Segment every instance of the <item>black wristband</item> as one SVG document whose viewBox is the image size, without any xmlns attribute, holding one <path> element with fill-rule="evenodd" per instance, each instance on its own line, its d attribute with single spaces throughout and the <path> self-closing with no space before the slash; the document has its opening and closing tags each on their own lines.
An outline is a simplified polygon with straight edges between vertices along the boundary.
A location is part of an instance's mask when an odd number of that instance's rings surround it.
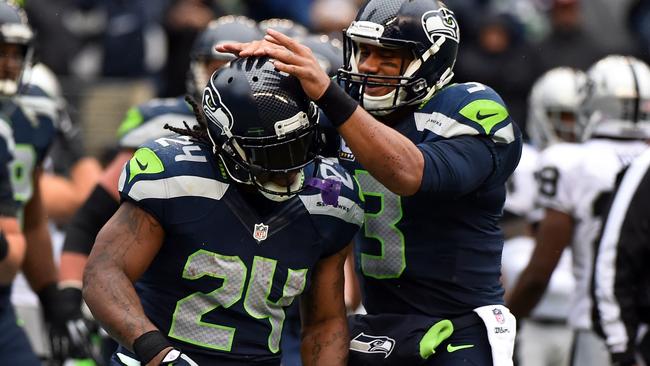
<svg viewBox="0 0 650 366">
<path fill-rule="evenodd" d="M 3 232 L 0 231 L 0 261 L 4 260 L 8 254 L 9 248 L 9 244 Z"/>
<path fill-rule="evenodd" d="M 144 333 L 134 341 L 133 346 L 134 353 L 135 353 L 143 365 L 148 363 L 159 353 L 167 347 L 172 347 L 171 343 L 167 339 L 160 330 L 155 330 Z"/>
<path fill-rule="evenodd" d="M 358 103 L 351 97 L 338 85 L 332 80 L 324 94 L 315 102 L 328 118 L 334 127 L 338 128 L 339 127 L 350 118 L 358 106 Z"/>
</svg>

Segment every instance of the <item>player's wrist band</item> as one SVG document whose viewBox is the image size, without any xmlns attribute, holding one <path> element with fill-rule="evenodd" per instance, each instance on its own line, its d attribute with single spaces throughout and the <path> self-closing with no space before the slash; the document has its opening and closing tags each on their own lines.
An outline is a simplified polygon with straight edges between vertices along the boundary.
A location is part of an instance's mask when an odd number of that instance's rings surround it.
<svg viewBox="0 0 650 366">
<path fill-rule="evenodd" d="M 142 365 L 149 363 L 155 356 L 167 347 L 172 347 L 171 343 L 167 339 L 160 330 L 155 330 L 144 333 L 134 341 L 133 346 L 134 353 L 137 355 Z"/>
<path fill-rule="evenodd" d="M 350 118 L 358 106 L 358 103 L 351 97 L 338 85 L 334 81 L 330 81 L 330 84 L 323 95 L 315 102 L 328 118 L 334 127 L 339 127 Z"/>
<path fill-rule="evenodd" d="M 0 261 L 5 259 L 8 254 L 9 248 L 9 244 L 3 232 L 0 232 Z"/>
</svg>

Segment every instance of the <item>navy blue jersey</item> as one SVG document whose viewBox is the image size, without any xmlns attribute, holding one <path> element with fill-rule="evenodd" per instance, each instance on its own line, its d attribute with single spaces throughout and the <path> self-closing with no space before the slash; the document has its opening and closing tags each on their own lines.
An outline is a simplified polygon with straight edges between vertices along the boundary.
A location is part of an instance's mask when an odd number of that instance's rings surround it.
<svg viewBox="0 0 650 366">
<path fill-rule="evenodd" d="M 503 236 L 498 224 L 505 198 L 505 182 L 517 165 L 521 151 L 521 134 L 510 117 L 501 98 L 490 88 L 478 83 L 452 85 L 440 91 L 412 114 L 397 123 L 394 128 L 414 142 L 423 154 L 425 161 L 424 172 L 420 190 L 410 198 L 397 196 L 375 180 L 354 158 L 353 154 L 342 140 L 339 156 L 341 162 L 358 180 L 366 200 L 365 224 L 357 237 L 357 265 L 362 284 L 364 306 L 370 314 L 390 313 L 452 316 L 461 314 L 483 305 L 503 303 L 503 290 L 499 281 Z"/>
<path fill-rule="evenodd" d="M 150 100 L 137 106 L 133 107 L 128 110 L 125 118 L 118 129 L 118 143 L 121 148 L 132 148 L 134 149 L 152 139 L 172 135 L 173 133 L 169 130 L 164 129 L 165 124 L 177 127 L 183 127 L 183 121 L 185 121 L 191 126 L 197 124 L 191 108 L 185 101 L 183 97 L 175 98 L 159 98 Z"/>
<path fill-rule="evenodd" d="M 12 134 L 13 133 L 9 123 L 3 119 L 0 118 L 0 216 L 15 216 L 17 207 L 16 203 L 13 196 L 13 190 L 11 185 L 10 164 L 13 159 L 13 151 L 15 146 Z"/>
<path fill-rule="evenodd" d="M 285 310 L 310 284 L 311 270 L 318 261 L 339 251 L 351 242 L 363 219 L 360 193 L 356 182 L 341 166 L 329 161 L 323 161 L 317 169 L 313 164 L 305 168 L 304 176 L 333 177 L 343 182 L 337 207 L 324 204 L 319 190 L 309 188 L 286 201 L 277 203 L 261 197 L 256 193 L 243 193 L 241 186 L 229 184 L 222 174 L 209 146 L 196 143 L 186 137 L 177 135 L 150 142 L 136 151 L 120 178 L 119 189 L 122 199 L 130 201 L 155 217 L 165 231 L 164 243 L 148 269 L 135 285 L 147 317 L 181 349 L 202 365 L 200 360 L 243 359 L 245 364 L 279 357 L 280 336 L 285 318 Z"/>
</svg>

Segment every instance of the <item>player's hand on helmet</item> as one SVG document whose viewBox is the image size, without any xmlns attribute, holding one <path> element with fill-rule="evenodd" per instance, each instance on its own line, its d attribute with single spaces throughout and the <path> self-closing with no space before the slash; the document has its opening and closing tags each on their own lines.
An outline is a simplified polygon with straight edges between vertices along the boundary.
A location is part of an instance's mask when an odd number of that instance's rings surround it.
<svg viewBox="0 0 650 366">
<path fill-rule="evenodd" d="M 48 329 L 53 361 L 62 362 L 68 359 L 84 359 L 88 358 L 95 359 L 97 356 L 91 341 L 91 335 L 97 331 L 97 324 L 86 318 L 82 311 L 82 296 L 81 289 L 77 287 L 65 287 L 59 288 L 57 284 L 50 284 L 38 294 L 40 299 L 46 324 Z"/>
<path fill-rule="evenodd" d="M 263 41 L 257 41 L 246 43 L 227 43 L 216 47 L 219 52 L 228 52 L 236 54 L 240 57 L 257 56 L 266 56 L 275 59 L 274 64 L 277 69 L 292 75 L 299 79 L 306 94 L 313 100 L 317 100 L 324 94 L 330 83 L 330 78 L 320 65 L 310 49 L 291 38 L 283 34 L 272 29 L 268 29 L 267 34 Z"/>
<path fill-rule="evenodd" d="M 174 348 L 169 351 L 158 365 L 165 366 L 198 366 L 198 364 L 187 355 L 181 351 Z"/>
</svg>

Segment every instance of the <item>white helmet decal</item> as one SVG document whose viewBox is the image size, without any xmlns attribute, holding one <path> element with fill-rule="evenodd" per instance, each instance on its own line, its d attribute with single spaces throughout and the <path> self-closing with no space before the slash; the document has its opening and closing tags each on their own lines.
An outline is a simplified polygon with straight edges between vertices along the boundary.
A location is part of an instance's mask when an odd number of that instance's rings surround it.
<svg viewBox="0 0 650 366">
<path fill-rule="evenodd" d="M 452 11 L 445 8 L 440 8 L 440 9 L 429 11 L 422 15 L 422 25 L 431 42 L 435 44 L 437 40 L 434 38 L 442 37 L 453 40 L 454 42 L 459 43 L 459 27 Z"/>
<path fill-rule="evenodd" d="M 230 111 L 223 103 L 220 95 L 217 89 L 213 85 L 204 89 L 203 100 L 203 107 L 205 115 L 211 123 L 214 123 L 222 131 L 220 135 L 232 136 L 231 131 L 233 124 L 233 117 Z M 209 83 L 213 83 L 211 79 Z"/>
</svg>

